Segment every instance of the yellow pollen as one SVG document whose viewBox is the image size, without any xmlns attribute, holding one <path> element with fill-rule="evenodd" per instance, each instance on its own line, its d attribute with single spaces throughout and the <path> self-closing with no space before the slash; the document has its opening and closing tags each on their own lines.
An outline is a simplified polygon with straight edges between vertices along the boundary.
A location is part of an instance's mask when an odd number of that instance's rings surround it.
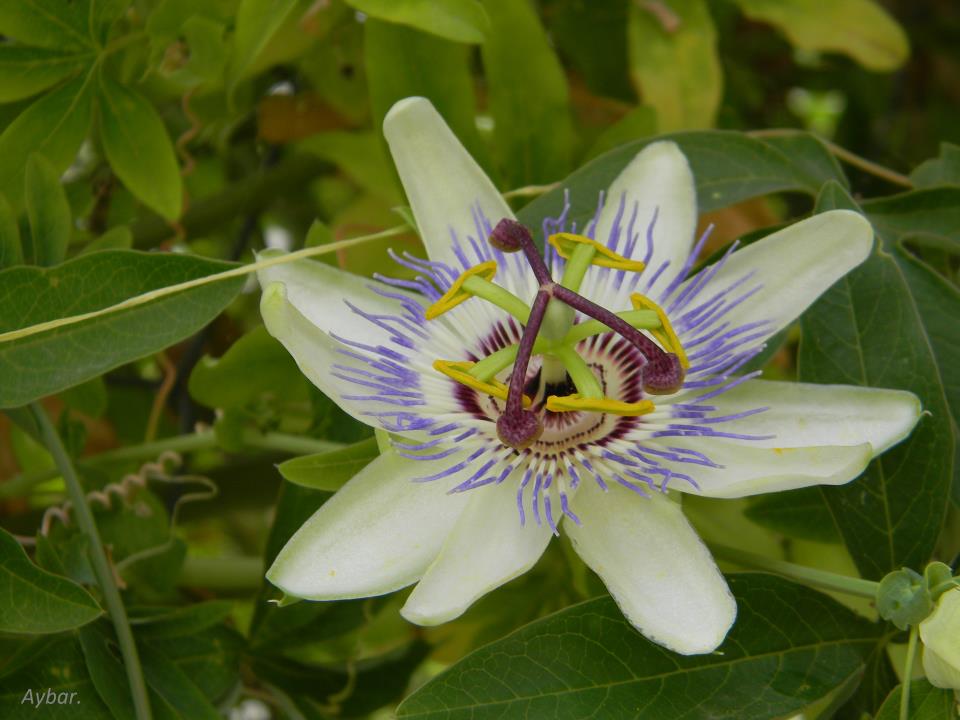
<svg viewBox="0 0 960 720">
<path fill-rule="evenodd" d="M 506 401 L 508 394 L 508 386 L 496 380 L 482 381 L 471 375 L 469 371 L 476 363 L 469 361 L 438 360 L 433 361 L 433 368 L 444 375 L 461 384 L 483 393 L 497 398 Z M 524 394 L 523 399 L 523 407 L 530 407 L 532 400 Z"/>
<path fill-rule="evenodd" d="M 653 401 L 645 400 L 631 403 L 620 401 L 605 397 L 600 399 L 592 398 L 584 398 L 577 394 L 563 396 L 551 396 L 547 398 L 546 409 L 552 412 L 573 412 L 577 411 L 594 412 L 630 417 L 635 417 L 650 413 L 656 409 Z"/>
<path fill-rule="evenodd" d="M 648 330 L 660 343 L 664 350 L 676 354 L 683 370 L 689 369 L 689 361 L 680 341 L 664 311 L 655 303 L 644 295 L 634 292 L 630 297 L 634 309 L 647 309 L 656 312 L 661 324 L 661 328 Z"/>
<path fill-rule="evenodd" d="M 591 263 L 602 267 L 620 270 L 639 272 L 643 270 L 645 266 L 643 262 L 629 259 L 616 253 L 597 241 L 587 237 L 570 233 L 559 233 L 549 236 L 548 241 L 563 259 L 570 260 L 576 245 L 581 244 L 589 245 L 596 251 Z"/>
<path fill-rule="evenodd" d="M 488 281 L 492 280 L 497 271 L 497 264 L 494 260 L 479 264 L 467 270 L 461 274 L 444 295 L 425 310 L 425 319 L 431 320 L 450 310 L 471 297 L 472 293 L 463 289 L 463 285 L 470 277 L 479 276 Z"/>
</svg>

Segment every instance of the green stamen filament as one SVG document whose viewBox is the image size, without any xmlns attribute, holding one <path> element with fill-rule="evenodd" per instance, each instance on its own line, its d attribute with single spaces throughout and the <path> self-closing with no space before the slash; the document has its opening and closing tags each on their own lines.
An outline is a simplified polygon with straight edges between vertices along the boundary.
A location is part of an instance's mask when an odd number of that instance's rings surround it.
<svg viewBox="0 0 960 720">
<path fill-rule="evenodd" d="M 589 244 L 578 244 L 564 267 L 562 278 L 560 284 L 577 293 L 587 270 L 592 263 L 597 250 Z"/>
<path fill-rule="evenodd" d="M 553 354 L 561 360 L 568 374 L 574 383 L 580 396 L 584 398 L 597 399 L 603 398 L 603 391 L 599 382 L 591 369 L 584 359 L 570 346 L 560 346 L 553 349 Z"/>
<path fill-rule="evenodd" d="M 504 310 L 518 320 L 522 325 L 526 325 L 531 309 L 518 297 L 503 287 L 477 276 L 470 276 L 463 284 L 463 289 L 475 296 L 488 301 Z"/>
<path fill-rule="evenodd" d="M 598 320 L 592 319 L 573 326 L 560 343 L 567 345 L 572 345 L 588 337 L 609 332 L 610 328 Z M 646 310 L 633 310 L 616 313 L 616 315 L 637 329 L 659 329 L 662 325 L 655 311 Z"/>
</svg>

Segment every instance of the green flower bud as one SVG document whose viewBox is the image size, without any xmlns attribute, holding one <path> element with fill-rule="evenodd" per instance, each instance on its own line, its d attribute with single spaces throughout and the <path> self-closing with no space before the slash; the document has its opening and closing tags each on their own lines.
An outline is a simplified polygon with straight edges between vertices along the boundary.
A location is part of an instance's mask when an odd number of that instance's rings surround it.
<svg viewBox="0 0 960 720">
<path fill-rule="evenodd" d="M 881 582 L 877 594 L 877 608 L 881 617 L 892 622 L 899 628 L 903 630 L 924 620 L 930 613 L 933 606 L 928 586 L 921 575 L 910 569 L 905 568 L 892 572 L 885 576 Z"/>
</svg>

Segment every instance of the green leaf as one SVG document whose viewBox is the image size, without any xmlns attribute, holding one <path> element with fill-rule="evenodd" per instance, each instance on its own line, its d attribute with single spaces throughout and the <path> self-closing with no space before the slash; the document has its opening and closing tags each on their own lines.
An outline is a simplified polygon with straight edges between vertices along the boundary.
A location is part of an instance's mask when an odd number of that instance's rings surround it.
<svg viewBox="0 0 960 720">
<path fill-rule="evenodd" d="M 904 64 L 910 54 L 907 35 L 898 23 L 874 0 L 834 0 L 830 3 L 818 4 L 813 12 L 809 0 L 735 0 L 743 11 L 751 19 L 772 24 L 785 34 L 790 42 L 799 49 L 823 52 L 837 52 L 846 54 L 868 69 L 880 72 L 892 71 Z"/>
<path fill-rule="evenodd" d="M 489 29 L 489 20 L 483 7 L 477 0 L 345 0 L 347 4 L 371 17 L 388 22 L 409 26 L 455 42 L 466 43 L 482 43 Z"/>
<path fill-rule="evenodd" d="M 120 225 L 110 229 L 84 247 L 79 253 L 82 254 L 104 250 L 115 249 L 130 250 L 133 245 L 133 236 L 128 226 Z"/>
<path fill-rule="evenodd" d="M 30 225 L 34 265 L 51 266 L 61 263 L 65 258 L 72 231 L 72 221 L 71 210 L 57 172 L 53 167 L 42 155 L 32 154 L 28 159 L 25 177 L 25 202 Z"/>
<path fill-rule="evenodd" d="M 586 155 L 586 159 L 592 159 L 612 149 L 629 142 L 653 136 L 657 129 L 657 113 L 651 106 L 642 105 L 634 108 L 620 120 L 606 129 L 597 139 Z"/>
<path fill-rule="evenodd" d="M 926 679 L 912 680 L 907 717 L 911 720 L 949 720 L 956 717 L 956 700 L 952 691 L 934 687 Z M 892 691 L 876 715 L 874 720 L 898 720 L 900 716 L 900 706 L 903 687 L 901 684 Z"/>
<path fill-rule="evenodd" d="M 24 197 L 24 176 L 28 156 L 32 153 L 43 154 L 57 173 L 62 173 L 73 161 L 89 130 L 92 116 L 92 96 L 89 73 L 70 81 L 32 104 L 9 125 L 0 136 L 0 155 L 4 160 L 5 171 L 0 176 L 0 193 L 5 194 L 14 210 L 22 210 Z"/>
<path fill-rule="evenodd" d="M 101 608 L 90 594 L 79 585 L 66 578 L 44 571 L 32 563 L 16 539 L 0 528 L 0 597 L 6 598 L 0 606 L 0 631 L 5 632 L 37 634 L 54 633 L 79 627 L 92 621 L 102 614 Z"/>
<path fill-rule="evenodd" d="M 484 4 L 491 19 L 491 30 L 480 50 L 487 81 L 489 109 L 494 121 L 494 145 L 498 152 L 497 161 L 508 187 L 518 187 L 530 184 L 552 182 L 570 172 L 575 141 L 566 76 L 532 5 L 514 0 L 485 0 Z"/>
<path fill-rule="evenodd" d="M 379 137 L 383 118 L 393 104 L 399 100 L 411 96 L 422 96 L 429 99 L 467 149 L 483 165 L 485 152 L 476 129 L 473 80 L 470 68 L 470 48 L 411 28 L 371 19 L 364 24 L 364 55 L 371 106 L 375 121 L 374 126 Z"/>
<path fill-rule="evenodd" d="M 379 455 L 378 445 L 375 438 L 370 438 L 344 448 L 329 452 L 295 458 L 281 463 L 277 468 L 287 481 L 308 488 L 333 492 L 339 490 L 347 481 Z"/>
<path fill-rule="evenodd" d="M 241 0 L 236 13 L 236 21 L 232 47 L 232 55 L 228 71 L 228 86 L 234 87 L 253 63 L 297 3 L 297 0 Z"/>
<path fill-rule="evenodd" d="M 78 72 L 93 60 L 94 56 L 91 52 L 65 53 L 55 50 L 7 44 L 0 44 L 0 103 L 10 102 L 31 96 Z"/>
<path fill-rule="evenodd" d="M 63 2 L 59 0 L 18 0 L 14 2 L 0 2 L 0 35 L 14 38 L 24 44 L 59 50 L 74 48 L 89 48 L 92 44 L 88 32 L 88 14 L 90 6 L 89 0 L 74 0 L 70 2 Z"/>
<path fill-rule="evenodd" d="M 401 196 L 393 167 L 385 152 L 382 138 L 373 133 L 333 131 L 314 134 L 300 143 L 299 148 L 337 165 L 360 186 L 391 204 L 400 203 Z"/>
<path fill-rule="evenodd" d="M 261 325 L 239 339 L 219 360 L 204 356 L 191 373 L 188 385 L 189 392 L 194 399 L 210 408 L 242 408 L 268 393 L 279 398 L 306 396 L 306 381 L 289 354 Z"/>
<path fill-rule="evenodd" d="M 200 632 L 168 637 L 152 637 L 143 644 L 149 648 L 151 658 L 162 659 L 157 665 L 167 665 L 156 669 L 164 672 L 164 677 L 170 679 L 169 692 L 182 692 L 176 688 L 180 680 L 170 670 L 169 662 L 200 692 L 197 696 L 192 688 L 187 688 L 183 698 L 200 708 L 200 697 L 206 700 L 205 709 L 210 703 L 219 701 L 239 684 L 240 658 L 245 648 L 245 639 L 234 630 L 222 624 L 216 624 Z M 183 717 L 187 720 L 203 716 L 186 713 Z M 158 682 L 155 689 L 160 690 Z"/>
<path fill-rule="evenodd" d="M 645 104 L 653 106 L 657 111 L 660 131 L 713 127 L 722 95 L 723 78 L 716 47 L 716 31 L 705 0 L 677 0 L 667 5 L 663 3 L 629 3 L 627 34 L 631 77 Z"/>
<path fill-rule="evenodd" d="M 118 656 L 119 650 L 112 629 L 105 623 L 96 623 L 81 629 L 79 635 L 80 644 L 89 674 L 98 695 L 109 708 L 115 718 L 128 718 L 135 717 L 136 713 L 130 692 L 130 688 L 123 665 Z"/>
<path fill-rule="evenodd" d="M 39 716 L 46 720 L 76 720 L 79 716 L 86 720 L 117 720 L 101 700 L 87 670 L 85 659 L 77 639 L 72 635 L 65 635 L 29 664 L 0 681 L 0 706 L 4 711 L 4 720 L 36 720 Z"/>
<path fill-rule="evenodd" d="M 397 712 L 400 718 L 550 717 L 560 719 L 590 717 L 734 717 L 746 720 L 786 716 L 821 698 L 862 670 L 864 653 L 875 640 L 877 628 L 822 594 L 770 575 L 744 574 L 728 578 L 739 607 L 737 620 L 723 646 L 713 655 L 680 656 L 650 642 L 629 625 L 612 599 L 606 597 L 583 602 L 534 622 L 474 652 L 404 700 Z"/>
<path fill-rule="evenodd" d="M 108 402 L 106 386 L 102 377 L 95 377 L 81 384 L 68 389 L 60 394 L 65 406 L 94 418 L 100 418 L 106 410 Z"/>
<path fill-rule="evenodd" d="M 863 577 L 878 579 L 901 566 L 922 567 L 929 559 L 944 519 L 952 474 L 955 442 L 938 367 L 917 306 L 900 268 L 888 252 L 880 250 L 827 291 L 801 318 L 802 336 L 798 360 L 800 380 L 807 382 L 848 384 L 910 390 L 917 394 L 929 416 L 922 418 L 911 437 L 873 461 L 861 478 L 844 486 L 820 488 L 836 525 Z M 826 184 L 817 209 L 857 208 L 846 192 L 835 183 Z"/>
<path fill-rule="evenodd" d="M 918 166 L 911 172 L 910 179 L 917 188 L 923 188 L 944 185 L 960 185 L 960 146 L 943 141 L 940 145 L 940 155 L 936 158 L 929 159 Z"/>
<path fill-rule="evenodd" d="M 741 133 L 725 131 L 696 131 L 667 134 L 658 138 L 675 141 L 688 158 L 694 175 L 699 211 L 706 212 L 722 208 L 753 197 L 785 191 L 795 191 L 815 197 L 824 181 L 835 178 L 836 167 L 822 156 L 824 146 L 805 133 L 796 134 L 809 140 L 801 140 L 795 137 L 761 140 Z M 607 188 L 622 170 L 652 138 L 624 145 L 588 163 L 563 180 L 560 188 L 542 196 L 522 209 L 519 214 L 521 221 L 533 227 L 538 227 L 543 217 L 559 217 L 564 205 L 564 189 L 569 189 L 570 206 L 569 219 L 583 226 L 596 212 L 599 188 Z"/>
<path fill-rule="evenodd" d="M 866 201 L 862 204 L 863 209 L 877 230 L 889 244 L 908 237 L 925 246 L 941 248 L 953 253 L 960 253 L 960 187 L 938 187 L 913 191 L 878 199 Z"/>
<path fill-rule="evenodd" d="M 233 603 L 229 601 L 207 601 L 179 608 L 162 608 L 144 618 L 130 618 L 135 627 L 137 638 L 168 638 L 192 635 L 220 623 L 231 615 Z M 131 616 L 134 616 L 134 609 L 131 609 Z"/>
<path fill-rule="evenodd" d="M 106 74 L 102 74 L 99 93 L 100 135 L 106 155 L 114 171 L 132 193 L 149 207 L 168 219 L 175 219 L 180 216 L 183 191 L 181 178 L 173 146 L 161 119 L 151 104 L 139 94 L 115 81 Z"/>
<path fill-rule="evenodd" d="M 157 650 L 148 642 L 139 643 L 140 656 L 145 680 L 160 702 L 160 706 L 169 716 L 186 720 L 219 720 L 220 716 L 216 709 L 186 673 L 174 662 L 161 652 Z"/>
<path fill-rule="evenodd" d="M 829 511 L 818 489 L 814 488 L 806 488 L 798 490 L 765 494 L 749 498 L 749 504 L 744 513 L 748 519 L 762 526 L 791 537 L 818 542 L 837 543 L 841 541 Z"/>
<path fill-rule="evenodd" d="M 23 260 L 23 252 L 17 219 L 5 196 L 0 193 L 0 269 L 21 264 Z"/>
<path fill-rule="evenodd" d="M 136 307 L 25 338 L 0 343 L 0 377 L 16 379 L 0 384 L 0 407 L 16 407 L 80 383 L 120 365 L 162 349 L 194 333 L 217 315 L 241 290 L 245 278 L 238 277 L 197 287 Z M 54 268 L 14 267 L 0 272 L 0 332 L 7 332 L 67 316 L 96 311 L 159 288 L 225 271 L 235 265 L 191 256 L 127 251 L 105 251 L 77 257 Z"/>
</svg>

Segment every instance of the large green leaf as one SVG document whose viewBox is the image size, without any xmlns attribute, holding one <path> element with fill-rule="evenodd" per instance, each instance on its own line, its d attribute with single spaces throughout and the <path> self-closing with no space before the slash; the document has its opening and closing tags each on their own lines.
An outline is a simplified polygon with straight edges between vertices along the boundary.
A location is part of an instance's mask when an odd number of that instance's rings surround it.
<svg viewBox="0 0 960 720">
<path fill-rule="evenodd" d="M 694 175 L 700 212 L 716 210 L 753 197 L 785 191 L 797 191 L 814 197 L 823 183 L 829 180 L 842 180 L 839 168 L 822 145 L 807 133 L 795 133 L 786 137 L 766 140 L 728 131 L 696 131 L 670 134 L 655 139 L 668 139 L 678 143 L 690 162 Z M 597 158 L 573 173 L 561 183 L 562 187 L 539 198 L 522 209 L 519 214 L 521 220 L 532 227 L 539 227 L 542 217 L 558 217 L 563 209 L 565 190 L 569 190 L 570 204 L 569 219 L 583 226 L 595 213 L 600 189 L 606 188 L 641 149 L 654 139 L 646 139 L 624 145 Z"/>
<path fill-rule="evenodd" d="M 240 0 L 239 6 L 236 12 L 236 22 L 232 48 L 232 56 L 228 70 L 228 81 L 231 86 L 235 85 L 253 63 L 271 38 L 281 26 L 288 15 L 297 3 L 296 0 Z"/>
<path fill-rule="evenodd" d="M 39 634 L 60 632 L 87 624 L 102 614 L 102 610 L 92 596 L 80 586 L 69 579 L 44 571 L 32 563 L 16 539 L 0 528 L 0 597 L 4 598 L 0 606 L 0 632 Z"/>
<path fill-rule="evenodd" d="M 28 97 L 48 88 L 63 79 L 78 72 L 94 58 L 92 52 L 80 52 L 66 53 L 56 50 L 5 44 L 0 44 L 0 102 L 9 102 Z"/>
<path fill-rule="evenodd" d="M 34 265 L 51 266 L 61 263 L 66 255 L 72 231 L 72 214 L 58 173 L 42 155 L 33 154 L 28 160 L 25 176 L 25 198 L 27 213 L 29 219 L 32 250 Z"/>
<path fill-rule="evenodd" d="M 60 720 L 117 720 L 100 698 L 87 670 L 85 659 L 75 636 L 71 634 L 50 645 L 28 664 L 12 674 L 0 680 L 0 706 L 3 710 L 4 720 L 36 720 L 39 716 L 45 719 Z"/>
<path fill-rule="evenodd" d="M 72 0 L 68 3 L 61 0 L 18 0 L 0 3 L 0 35 L 14 38 L 22 43 L 57 50 L 69 48 L 89 48 L 93 43 L 88 31 L 88 16 L 92 0 Z"/>
<path fill-rule="evenodd" d="M 162 121 L 151 103 L 134 91 L 121 85 L 106 74 L 101 74 L 99 99 L 100 135 L 106 155 L 114 171 L 132 193 L 149 207 L 168 219 L 175 219 L 180 216 L 183 191 L 180 173 L 173 146 Z"/>
<path fill-rule="evenodd" d="M 259 326 L 239 340 L 220 358 L 203 357 L 191 373 L 188 386 L 191 396 L 199 402 L 212 408 L 242 408 L 265 394 L 281 397 L 306 395 L 306 380 L 296 367 L 296 363 L 280 343 L 267 333 L 263 326 Z"/>
<path fill-rule="evenodd" d="M 938 157 L 930 159 L 922 163 L 911 172 L 910 178 L 916 187 L 921 188 L 932 187 L 940 185 L 960 185 L 960 146 L 946 142 L 940 144 L 940 153 Z"/>
<path fill-rule="evenodd" d="M 877 230 L 889 245 L 910 236 L 923 245 L 940 248 L 955 253 L 960 253 L 960 187 L 936 187 L 912 191 L 893 196 L 866 201 L 861 206 Z"/>
<path fill-rule="evenodd" d="M 706 0 L 676 0 L 668 5 L 661 3 L 630 3 L 627 30 L 629 59 L 631 76 L 645 103 L 656 108 L 661 132 L 713 127 L 722 95 L 723 77 L 716 46 L 716 32 Z"/>
<path fill-rule="evenodd" d="M 543 718 L 688 717 L 734 717 L 745 720 L 785 716 L 822 697 L 863 669 L 863 657 L 876 638 L 877 628 L 824 595 L 770 575 L 746 574 L 730 576 L 730 584 L 739 605 L 738 618 L 723 646 L 713 655 L 679 656 L 647 640 L 629 625 L 612 599 L 601 598 L 574 605 L 527 626 L 471 654 L 410 696 L 398 709 L 399 718 L 450 720 L 514 717 Z"/>
<path fill-rule="evenodd" d="M 489 28 L 489 21 L 483 8 L 477 0 L 345 0 L 347 4 L 371 17 L 388 22 L 405 25 L 457 42 L 466 43 L 482 43 Z"/>
<path fill-rule="evenodd" d="M 207 284 L 118 312 L 16 340 L 0 342 L 0 407 L 15 407 L 75 385 L 125 363 L 157 351 L 187 337 L 215 317 L 243 287 L 243 277 Z M 190 256 L 115 250 L 80 256 L 54 268 L 13 267 L 0 272 L 0 332 L 12 331 L 59 318 L 96 311 L 155 289 L 225 271 L 234 265 Z"/>
<path fill-rule="evenodd" d="M 368 18 L 364 32 L 364 53 L 371 106 L 375 120 L 374 128 L 380 129 L 384 116 L 395 102 L 408 96 L 421 96 L 429 98 L 450 127 L 467 149 L 482 163 L 484 154 L 475 123 L 475 103 L 468 47 L 407 27 Z"/>
<path fill-rule="evenodd" d="M 17 219 L 5 196 L 0 193 L 0 269 L 17 265 L 23 262 L 23 251 Z"/>
<path fill-rule="evenodd" d="M 836 525 L 863 576 L 876 579 L 901 566 L 921 567 L 929 560 L 944 518 L 952 475 L 955 438 L 937 362 L 918 307 L 900 267 L 889 253 L 881 249 L 830 289 L 802 316 L 802 338 L 798 362 L 801 381 L 848 384 L 911 390 L 919 396 L 928 415 L 922 419 L 910 438 L 873 461 L 860 479 L 841 487 L 820 487 Z M 826 184 L 817 209 L 856 208 L 855 204 L 838 184 Z"/>
<path fill-rule="evenodd" d="M 343 448 L 329 452 L 299 457 L 286 461 L 277 467 L 280 472 L 287 481 L 312 489 L 333 492 L 337 491 L 352 477 L 379 455 L 376 438 L 370 438 Z"/>
<path fill-rule="evenodd" d="M 745 14 L 752 19 L 770 23 L 782 31 L 796 48 L 807 50 L 845 53 L 869 70 L 892 71 L 901 66 L 907 59 L 909 52 L 908 38 L 901 26 L 874 0 L 833 0 L 827 3 L 812 3 L 808 0 L 735 0 Z"/>
<path fill-rule="evenodd" d="M 494 136 L 498 162 L 505 182 L 510 187 L 555 181 L 570 171 L 575 140 L 565 74 L 531 3 L 512 0 L 485 0 L 484 4 L 491 19 L 491 30 L 481 49 L 487 84 L 489 107 L 494 123 Z"/>
<path fill-rule="evenodd" d="M 50 162 L 56 172 L 63 172 L 73 161 L 89 129 L 92 116 L 92 104 L 91 73 L 86 73 L 72 80 L 32 104 L 9 125 L 0 136 L 0 155 L 4 163 L 4 172 L 0 174 L 0 192 L 6 195 L 15 210 L 23 210 L 24 176 L 28 156 L 32 153 L 40 153 Z"/>
<path fill-rule="evenodd" d="M 934 687 L 925 679 L 911 681 L 908 716 L 912 720 L 950 720 L 957 717 L 956 711 L 957 701 L 952 691 Z M 901 685 L 893 690 L 876 715 L 875 720 L 898 720 L 900 716 L 900 708 L 903 686 Z"/>
</svg>

